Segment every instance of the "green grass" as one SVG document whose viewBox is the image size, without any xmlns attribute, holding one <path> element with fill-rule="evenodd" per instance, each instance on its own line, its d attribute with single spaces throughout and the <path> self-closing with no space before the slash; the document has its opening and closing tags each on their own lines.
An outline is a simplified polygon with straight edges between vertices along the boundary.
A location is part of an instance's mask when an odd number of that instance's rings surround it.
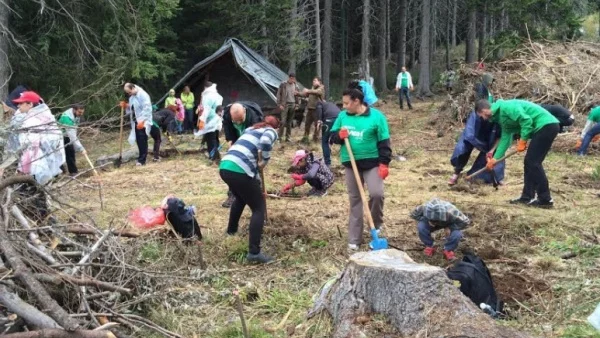
<svg viewBox="0 0 600 338">
<path fill-rule="evenodd" d="M 154 262 L 158 260 L 162 257 L 163 247 L 159 243 L 155 242 L 148 242 L 142 247 L 138 255 L 138 262 L 145 262 L 150 263 Z"/>
</svg>

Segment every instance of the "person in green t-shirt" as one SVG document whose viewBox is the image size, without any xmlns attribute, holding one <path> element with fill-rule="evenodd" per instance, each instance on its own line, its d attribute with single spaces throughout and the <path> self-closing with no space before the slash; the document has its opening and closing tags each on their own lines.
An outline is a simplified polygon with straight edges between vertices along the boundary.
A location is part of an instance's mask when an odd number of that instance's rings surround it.
<svg viewBox="0 0 600 338">
<path fill-rule="evenodd" d="M 550 193 L 549 184 L 543 166 L 543 162 L 551 147 L 560 129 L 558 120 L 550 113 L 539 105 L 523 100 L 498 100 L 492 104 L 486 99 L 481 99 L 476 104 L 476 112 L 481 118 L 500 124 L 502 134 L 494 156 L 488 160 L 487 166 L 488 170 L 492 170 L 498 159 L 504 156 L 511 144 L 515 134 L 521 135 L 517 147 L 517 152 L 524 152 L 527 148 L 527 141 L 529 141 L 529 147 L 524 160 L 524 184 L 521 196 L 509 202 L 513 204 L 524 204 L 531 206 L 545 208 L 553 208 L 553 201 Z"/>
<path fill-rule="evenodd" d="M 76 163 L 76 152 L 81 152 L 85 157 L 86 152 L 77 135 L 77 129 L 79 124 L 80 118 L 85 112 L 85 107 L 80 104 L 76 104 L 62 113 L 58 121 L 59 126 L 61 126 L 65 148 L 66 162 L 68 171 L 70 175 L 74 175 L 78 174 L 78 169 Z"/>
<path fill-rule="evenodd" d="M 387 120 L 384 114 L 375 108 L 369 107 L 364 103 L 364 93 L 359 89 L 346 89 L 343 93 L 343 104 L 344 110 L 338 116 L 332 128 L 330 143 L 344 145 L 344 139 L 348 138 L 362 180 L 366 183 L 370 196 L 369 205 L 375 226 L 379 230 L 383 225 L 384 187 L 383 180 L 388 176 L 389 170 L 388 166 L 391 161 L 391 153 L 390 138 Z M 348 250 L 353 251 L 357 250 L 362 242 L 363 224 L 363 206 L 359 191 L 358 184 L 355 179 L 347 149 L 342 145 L 341 152 L 341 161 L 345 168 L 346 185 L 350 202 L 349 231 L 349 241 Z"/>
<path fill-rule="evenodd" d="M 600 106 L 599 106 L 592 109 L 588 116 L 586 124 L 581 133 L 581 137 L 576 146 L 578 150 L 578 155 L 585 156 L 590 143 L 593 141 L 598 141 L 600 138 Z"/>
</svg>

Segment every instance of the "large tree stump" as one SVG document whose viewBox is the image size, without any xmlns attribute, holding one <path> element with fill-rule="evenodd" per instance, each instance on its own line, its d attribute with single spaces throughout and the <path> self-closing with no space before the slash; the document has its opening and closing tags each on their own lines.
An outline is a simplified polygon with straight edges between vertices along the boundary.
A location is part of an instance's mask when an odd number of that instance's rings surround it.
<svg viewBox="0 0 600 338">
<path fill-rule="evenodd" d="M 506 338 L 524 338 L 530 336 L 499 325 L 491 317 L 484 313 L 455 287 L 447 277 L 443 269 L 429 265 L 415 263 L 405 252 L 394 250 L 375 251 L 356 253 L 350 257 L 350 261 L 338 280 L 329 288 L 323 289 L 328 295 L 321 297 L 322 303 L 315 306 L 323 306 L 333 317 L 335 329 L 333 338 L 365 337 L 356 321 L 359 316 L 382 313 L 403 337 L 442 337 L 481 338 L 485 337 Z"/>
</svg>

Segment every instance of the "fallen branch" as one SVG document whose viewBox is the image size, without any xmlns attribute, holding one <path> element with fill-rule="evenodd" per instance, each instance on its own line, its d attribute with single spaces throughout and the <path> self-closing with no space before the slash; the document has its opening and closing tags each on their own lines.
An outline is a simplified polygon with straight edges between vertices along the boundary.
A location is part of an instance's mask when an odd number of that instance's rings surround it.
<svg viewBox="0 0 600 338">
<path fill-rule="evenodd" d="M 96 235 L 98 230 L 76 226 L 71 227 L 67 227 L 63 232 L 81 235 Z M 136 238 L 141 236 L 141 234 L 133 231 L 123 230 L 111 230 L 110 232 L 114 235 L 120 237 L 132 238 Z"/>
<path fill-rule="evenodd" d="M 79 264 L 83 264 L 87 262 L 98 249 L 108 238 L 112 233 L 110 232 L 112 231 L 105 231 L 104 235 L 95 243 L 87 254 L 77 263 Z M 75 275 L 80 270 L 80 266 L 76 266 L 70 273 L 71 275 Z"/>
<path fill-rule="evenodd" d="M 50 283 L 55 285 L 59 285 L 65 283 L 70 283 L 74 285 L 81 286 L 90 286 L 95 287 L 101 290 L 105 290 L 114 292 L 118 292 L 126 294 L 131 294 L 133 290 L 126 288 L 120 287 L 112 284 L 94 279 L 90 277 L 76 278 L 68 275 L 62 274 L 53 275 L 43 274 L 34 274 L 34 277 L 39 281 L 46 283 Z"/>
<path fill-rule="evenodd" d="M 99 331 L 79 330 L 71 332 L 59 329 L 42 329 L 44 330 L 15 333 L 2 336 L 8 338 L 117 338 L 112 332 L 108 331 Z"/>
<path fill-rule="evenodd" d="M 15 293 L 9 291 L 5 286 L 0 284 L 0 303 L 10 312 L 14 313 L 19 317 L 24 319 L 27 324 L 39 328 L 60 328 L 59 324 L 51 318 L 31 305 L 24 301 Z"/>
</svg>

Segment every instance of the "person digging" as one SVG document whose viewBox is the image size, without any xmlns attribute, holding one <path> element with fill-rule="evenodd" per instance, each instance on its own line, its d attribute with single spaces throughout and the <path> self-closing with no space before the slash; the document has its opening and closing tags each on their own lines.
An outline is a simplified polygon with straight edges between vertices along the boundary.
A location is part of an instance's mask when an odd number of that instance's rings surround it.
<svg viewBox="0 0 600 338">
<path fill-rule="evenodd" d="M 425 245 L 424 254 L 429 257 L 433 256 L 436 250 L 431 234 L 439 230 L 445 229 L 446 233 L 446 240 L 444 246 L 443 255 L 449 262 L 455 259 L 455 251 L 462 236 L 462 230 L 471 224 L 471 220 L 452 204 L 446 201 L 435 198 L 417 207 L 410 213 L 410 217 L 417 221 L 417 225 L 418 235 L 423 244 Z"/>
<path fill-rule="evenodd" d="M 543 162 L 551 147 L 560 129 L 558 119 L 539 105 L 527 101 L 513 99 L 515 100 L 499 100 L 490 105 L 489 100 L 481 100 L 477 102 L 476 107 L 477 114 L 485 120 L 498 123 L 502 130 L 502 135 L 493 157 L 489 159 L 486 165 L 488 170 L 492 170 L 499 159 L 503 157 L 513 141 L 513 136 L 518 133 L 520 137 L 517 146 L 517 152 L 523 152 L 527 149 L 529 140 L 529 147 L 524 160 L 524 184 L 521 196 L 510 201 L 511 204 L 524 204 L 530 206 L 544 208 L 552 208 L 554 203 L 550 192 L 548 180 L 543 167 Z"/>
<path fill-rule="evenodd" d="M 585 125 L 581 133 L 581 136 L 576 145 L 577 152 L 579 156 L 585 156 L 588 148 L 591 142 L 596 142 L 600 140 L 600 106 L 599 106 L 592 109 L 589 114 Z"/>
<path fill-rule="evenodd" d="M 326 195 L 328 190 L 334 182 L 334 176 L 328 166 L 324 163 L 323 159 L 316 159 L 312 152 L 307 152 L 304 150 L 298 150 L 295 154 L 292 164 L 294 171 L 291 175 L 291 179 L 295 182 L 286 184 L 282 190 L 282 194 L 288 193 L 293 188 L 307 183 L 312 187 L 308 193 L 307 196 L 311 196 L 322 197 Z"/>
<path fill-rule="evenodd" d="M 345 168 L 345 179 L 350 203 L 348 251 L 357 251 L 363 239 L 363 218 L 364 210 L 359 185 L 366 183 L 370 194 L 369 207 L 374 223 L 374 227 L 379 231 L 383 225 L 384 187 L 384 180 L 388 175 L 392 152 L 388 125 L 385 115 L 380 111 L 367 105 L 364 100 L 364 93 L 358 88 L 348 88 L 343 93 L 343 106 L 345 110 L 340 113 L 332 127 L 330 143 L 344 145 L 347 138 L 355 158 L 358 172 L 362 182 L 357 182 L 353 171 L 349 153 L 347 147 L 342 147 L 340 152 L 341 156 L 341 161 Z"/>
</svg>

